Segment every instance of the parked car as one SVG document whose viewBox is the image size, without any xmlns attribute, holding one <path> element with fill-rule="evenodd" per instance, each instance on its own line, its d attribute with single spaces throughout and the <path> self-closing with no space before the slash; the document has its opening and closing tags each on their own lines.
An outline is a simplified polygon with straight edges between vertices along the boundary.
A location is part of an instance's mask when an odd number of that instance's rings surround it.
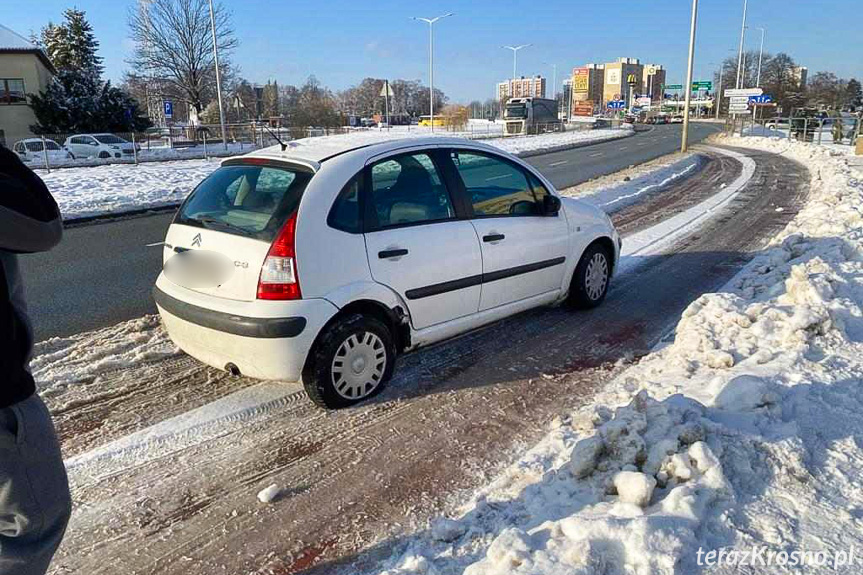
<svg viewBox="0 0 863 575">
<path fill-rule="evenodd" d="M 675 115 L 670 118 L 670 123 L 672 124 L 681 123 L 681 125 L 684 121 L 684 116 L 680 114 L 676 115 Z"/>
<path fill-rule="evenodd" d="M 12 149 L 24 162 L 44 163 L 45 159 L 45 151 L 47 151 L 47 157 L 49 164 L 64 162 L 73 159 L 72 154 L 63 148 L 55 141 L 45 138 L 43 151 L 43 140 L 40 138 L 30 138 L 18 141 L 14 144 Z"/>
<path fill-rule="evenodd" d="M 78 134 L 67 138 L 64 145 L 76 158 L 87 158 L 96 157 L 101 159 L 129 157 L 133 155 L 136 149 L 140 152 L 140 147 L 133 144 L 113 134 Z"/>
<path fill-rule="evenodd" d="M 607 215 L 600 209 L 575 199 L 559 197 L 552 184 L 530 164 L 483 143 L 451 138 L 422 138 L 387 141 L 368 145 L 308 144 L 278 151 L 278 146 L 228 160 L 196 187 L 181 206 L 167 232 L 163 254 L 164 266 L 152 293 L 171 339 L 185 352 L 211 366 L 255 378 L 302 382 L 310 398 L 321 407 L 336 408 L 354 404 L 380 391 L 392 375 L 396 356 L 537 306 L 564 302 L 583 309 L 601 304 L 620 254 L 621 240 Z"/>
</svg>

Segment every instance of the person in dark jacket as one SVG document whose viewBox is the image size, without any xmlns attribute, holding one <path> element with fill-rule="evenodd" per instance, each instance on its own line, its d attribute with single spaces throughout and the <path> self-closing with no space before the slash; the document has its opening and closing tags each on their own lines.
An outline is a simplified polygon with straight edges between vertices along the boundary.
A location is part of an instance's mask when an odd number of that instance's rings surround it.
<svg viewBox="0 0 863 575">
<path fill-rule="evenodd" d="M 51 416 L 36 392 L 35 383 L 29 369 L 33 340 L 17 259 L 18 255 L 49 250 L 61 241 L 62 223 L 57 205 L 41 179 L 21 162 L 16 155 L 0 144 L 0 575 L 44 575 L 64 535 L 71 511 L 71 501 L 66 473 Z"/>
</svg>

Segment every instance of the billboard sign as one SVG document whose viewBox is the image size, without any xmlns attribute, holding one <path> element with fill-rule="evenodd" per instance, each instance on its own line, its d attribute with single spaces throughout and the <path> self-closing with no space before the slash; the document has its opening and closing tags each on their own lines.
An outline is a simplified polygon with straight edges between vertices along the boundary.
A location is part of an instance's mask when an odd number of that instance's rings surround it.
<svg viewBox="0 0 863 575">
<path fill-rule="evenodd" d="M 576 68 L 573 72 L 573 89 L 574 93 L 585 93 L 589 92 L 589 84 L 590 70 L 587 68 Z"/>
<path fill-rule="evenodd" d="M 621 82 L 621 70 L 612 68 L 606 71 L 606 83 L 610 85 L 619 85 Z"/>
<path fill-rule="evenodd" d="M 574 116 L 592 116 L 594 109 L 594 104 L 592 100 L 585 100 L 583 101 L 578 101 L 574 102 Z"/>
</svg>

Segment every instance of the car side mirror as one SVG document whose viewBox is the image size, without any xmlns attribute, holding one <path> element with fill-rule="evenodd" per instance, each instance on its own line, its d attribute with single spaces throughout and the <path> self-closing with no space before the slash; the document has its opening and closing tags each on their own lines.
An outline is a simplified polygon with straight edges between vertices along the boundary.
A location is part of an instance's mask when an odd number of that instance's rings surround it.
<svg viewBox="0 0 863 575">
<path fill-rule="evenodd" d="M 543 214 L 546 216 L 556 216 L 559 212 L 561 208 L 561 200 L 556 196 L 549 194 L 543 197 Z"/>
</svg>

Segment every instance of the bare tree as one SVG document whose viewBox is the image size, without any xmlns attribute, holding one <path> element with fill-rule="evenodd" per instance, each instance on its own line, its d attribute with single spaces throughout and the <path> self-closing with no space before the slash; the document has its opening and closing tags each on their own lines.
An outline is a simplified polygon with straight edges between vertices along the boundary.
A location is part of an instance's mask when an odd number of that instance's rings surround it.
<svg viewBox="0 0 863 575">
<path fill-rule="evenodd" d="M 207 0 L 141 0 L 137 8 L 130 13 L 129 22 L 131 36 L 136 46 L 132 57 L 129 61 L 136 75 L 155 78 L 174 86 L 188 104 L 200 114 L 215 95 L 215 68 L 209 6 Z M 221 72 L 226 75 L 230 73 L 229 55 L 236 48 L 237 43 L 230 21 L 230 15 L 219 2 L 215 7 L 216 39 L 220 55 Z"/>
</svg>

